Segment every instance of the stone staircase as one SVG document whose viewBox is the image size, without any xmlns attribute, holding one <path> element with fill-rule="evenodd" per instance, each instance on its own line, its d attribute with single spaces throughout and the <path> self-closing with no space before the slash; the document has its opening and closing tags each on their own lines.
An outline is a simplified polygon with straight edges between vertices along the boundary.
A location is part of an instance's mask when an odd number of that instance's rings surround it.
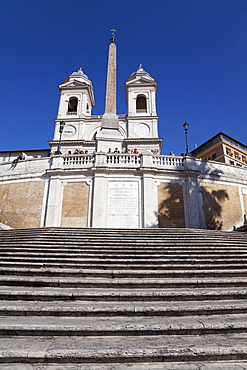
<svg viewBox="0 0 247 370">
<path fill-rule="evenodd" d="M 156 369 L 182 370 L 247 369 L 247 233 L 184 229 L 143 229 L 139 230 L 54 228 L 38 229 L 16 229 L 0 231 L 0 369 L 9 370 L 44 369 L 48 370 L 121 369 Z"/>
</svg>

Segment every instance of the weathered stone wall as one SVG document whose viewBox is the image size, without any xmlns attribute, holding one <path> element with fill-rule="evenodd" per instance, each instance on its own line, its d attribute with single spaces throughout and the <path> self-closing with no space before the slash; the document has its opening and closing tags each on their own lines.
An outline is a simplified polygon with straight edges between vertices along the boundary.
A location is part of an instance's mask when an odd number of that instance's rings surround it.
<svg viewBox="0 0 247 370">
<path fill-rule="evenodd" d="M 206 184 L 202 184 L 203 195 L 204 209 L 205 220 L 206 228 L 210 229 L 225 230 L 230 230 L 237 224 L 242 222 L 242 216 L 239 195 L 238 187 L 234 186 L 218 184 L 212 184 L 208 183 Z"/>
<path fill-rule="evenodd" d="M 158 186 L 158 211 L 159 227 L 170 228 L 174 228 L 185 227 L 184 205 L 183 196 L 183 189 L 181 185 L 177 183 L 163 183 Z"/>
<path fill-rule="evenodd" d="M 70 182 L 72 183 L 67 183 L 64 187 L 63 200 L 62 205 L 61 226 L 66 227 L 88 227 L 88 213 L 89 191 L 89 186 L 84 182 Z"/>
<path fill-rule="evenodd" d="M 9 226 L 13 228 L 31 228 L 40 227 L 43 201 L 44 187 L 44 181 L 29 181 L 25 182 L 21 182 L 9 183 L 0 185 L 0 222 Z"/>
<path fill-rule="evenodd" d="M 232 230 L 233 226 L 240 227 L 244 221 L 244 214 L 247 214 L 247 174 L 246 169 L 210 161 L 203 161 L 190 158 L 170 157 L 143 155 L 135 162 L 108 161 L 100 152 L 93 160 L 73 159 L 64 162 L 64 158 L 57 156 L 49 158 L 32 159 L 21 162 L 13 168 L 11 162 L 0 164 L 0 223 L 16 228 L 30 228 L 43 226 L 94 227 L 107 227 L 109 221 L 107 203 L 109 189 L 107 185 L 109 181 L 122 182 L 138 181 L 138 193 L 134 196 L 138 203 L 138 227 L 168 227 L 175 228 L 184 227 Z M 93 184 L 92 193 L 88 184 Z"/>
</svg>

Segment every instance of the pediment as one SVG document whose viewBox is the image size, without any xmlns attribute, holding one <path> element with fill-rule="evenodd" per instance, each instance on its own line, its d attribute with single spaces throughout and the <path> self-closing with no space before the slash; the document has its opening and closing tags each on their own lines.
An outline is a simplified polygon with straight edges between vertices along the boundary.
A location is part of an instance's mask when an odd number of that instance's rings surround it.
<svg viewBox="0 0 247 370">
<path fill-rule="evenodd" d="M 86 83 L 81 81 L 75 80 L 71 80 L 73 81 L 69 81 L 64 83 L 60 85 L 59 84 L 59 88 L 63 88 L 67 87 L 65 88 L 82 87 L 86 87 L 90 86 Z"/>
<path fill-rule="evenodd" d="M 153 78 L 149 78 L 145 76 L 135 76 L 134 78 L 134 75 L 132 79 L 128 79 L 126 83 L 126 85 L 137 84 L 156 84 Z"/>
</svg>

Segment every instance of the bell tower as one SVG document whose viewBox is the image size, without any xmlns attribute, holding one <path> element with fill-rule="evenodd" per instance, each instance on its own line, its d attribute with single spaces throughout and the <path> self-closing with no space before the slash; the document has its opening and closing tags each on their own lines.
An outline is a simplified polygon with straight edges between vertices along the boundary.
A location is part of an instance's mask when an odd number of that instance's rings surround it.
<svg viewBox="0 0 247 370">
<path fill-rule="evenodd" d="M 56 123 L 55 131 L 54 136 L 54 140 L 58 140 L 59 136 L 59 122 L 64 120 L 65 124 L 65 135 L 67 134 L 71 139 L 76 140 L 81 139 L 83 131 L 83 125 L 85 119 L 90 117 L 91 115 L 92 108 L 95 104 L 92 82 L 89 79 L 84 73 L 81 67 L 77 72 L 73 72 L 72 74 L 67 77 L 63 84 L 59 85 L 60 95 L 60 100 L 57 117 L 55 121 Z"/>
<path fill-rule="evenodd" d="M 158 153 L 161 151 L 162 141 L 158 136 L 158 119 L 156 109 L 156 97 L 157 83 L 150 75 L 150 74 L 143 69 L 142 65 L 140 65 L 137 70 L 128 79 L 125 84 L 126 96 L 126 102 L 128 106 L 127 123 L 128 141 L 130 146 L 132 142 L 137 145 L 145 151 L 154 153 Z"/>
</svg>

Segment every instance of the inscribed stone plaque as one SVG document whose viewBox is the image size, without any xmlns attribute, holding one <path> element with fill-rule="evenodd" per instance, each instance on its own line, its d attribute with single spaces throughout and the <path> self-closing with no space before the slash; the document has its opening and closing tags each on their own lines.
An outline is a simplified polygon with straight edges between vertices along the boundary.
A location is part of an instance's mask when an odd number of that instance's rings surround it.
<svg viewBox="0 0 247 370">
<path fill-rule="evenodd" d="M 108 182 L 108 202 L 107 223 L 107 227 L 118 228 L 139 228 L 139 205 L 138 186 L 138 182 L 115 182 L 111 181 L 113 182 Z"/>
</svg>

